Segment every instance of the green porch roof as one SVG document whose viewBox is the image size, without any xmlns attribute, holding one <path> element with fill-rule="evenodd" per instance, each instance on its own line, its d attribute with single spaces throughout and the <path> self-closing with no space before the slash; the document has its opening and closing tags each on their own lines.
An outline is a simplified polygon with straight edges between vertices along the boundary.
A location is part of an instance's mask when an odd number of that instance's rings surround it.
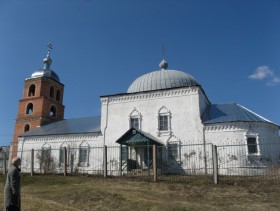
<svg viewBox="0 0 280 211">
<path fill-rule="evenodd" d="M 162 143 L 154 137 L 149 134 L 142 131 L 138 129 L 134 128 L 130 128 L 127 132 L 122 135 L 116 142 L 117 143 L 123 145 L 134 146 L 139 145 L 137 146 L 144 145 L 152 145 L 163 146 L 164 144 Z"/>
</svg>

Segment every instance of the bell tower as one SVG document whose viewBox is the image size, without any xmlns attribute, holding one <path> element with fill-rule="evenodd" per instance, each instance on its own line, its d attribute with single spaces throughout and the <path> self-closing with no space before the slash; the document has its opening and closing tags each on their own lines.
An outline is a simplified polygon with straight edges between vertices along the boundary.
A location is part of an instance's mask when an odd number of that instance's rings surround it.
<svg viewBox="0 0 280 211">
<path fill-rule="evenodd" d="M 23 133 L 28 131 L 34 128 L 47 124 L 60 120 L 64 119 L 64 108 L 63 101 L 64 85 L 60 81 L 58 75 L 52 70 L 50 68 L 52 61 L 50 57 L 50 51 L 53 47 L 49 44 L 49 49 L 46 57 L 43 61 L 44 65 L 43 69 L 39 69 L 32 74 L 30 78 L 25 79 L 24 83 L 23 96 L 19 101 L 18 112 L 17 117 L 15 121 L 15 126 L 14 131 L 13 142 L 11 146 L 11 158 L 16 157 L 18 153 L 18 149 L 17 145 L 18 141 L 18 136 Z"/>
</svg>

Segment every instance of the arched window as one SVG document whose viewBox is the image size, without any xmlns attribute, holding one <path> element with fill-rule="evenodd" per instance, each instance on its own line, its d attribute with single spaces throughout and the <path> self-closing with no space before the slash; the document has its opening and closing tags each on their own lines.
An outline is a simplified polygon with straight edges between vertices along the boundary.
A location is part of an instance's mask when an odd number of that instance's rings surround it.
<svg viewBox="0 0 280 211">
<path fill-rule="evenodd" d="M 50 88 L 50 95 L 49 93 L 50 98 L 53 98 L 54 96 L 54 87 L 52 85 Z"/>
<path fill-rule="evenodd" d="M 50 164 L 48 162 L 51 157 L 51 146 L 48 144 L 44 144 L 42 148 L 41 155 L 41 162 L 42 160 L 43 164 L 48 165 Z"/>
<path fill-rule="evenodd" d="M 56 108 L 53 104 L 50 109 L 50 116 L 55 117 L 56 117 Z"/>
<path fill-rule="evenodd" d="M 173 135 L 169 137 L 167 141 L 168 158 L 168 160 L 172 162 L 175 161 L 181 161 L 181 141 Z M 195 152 L 195 151 L 192 151 L 187 155 L 190 156 L 196 153 Z"/>
<path fill-rule="evenodd" d="M 27 123 L 24 127 L 24 132 L 26 132 L 30 130 L 30 125 L 28 124 Z"/>
<path fill-rule="evenodd" d="M 60 90 L 57 90 L 56 96 L 56 100 L 59 101 L 61 100 L 61 94 Z"/>
<path fill-rule="evenodd" d="M 171 127 L 171 113 L 164 105 L 158 112 L 158 135 L 168 135 L 172 134 Z"/>
<path fill-rule="evenodd" d="M 30 102 L 27 106 L 26 110 L 26 114 L 30 114 L 29 115 L 33 114 L 33 104 L 31 103 Z"/>
<path fill-rule="evenodd" d="M 28 97 L 36 96 L 35 95 L 35 90 L 36 88 L 34 84 L 33 84 L 31 85 L 30 85 L 28 93 Z"/>
<path fill-rule="evenodd" d="M 132 127 L 137 129 L 141 129 L 141 123 L 142 117 L 140 112 L 139 112 L 135 107 L 131 113 L 130 112 L 129 119 L 129 127 L 132 128 Z"/>
<path fill-rule="evenodd" d="M 79 148 L 79 166 L 89 166 L 89 148 L 90 150 L 88 143 L 84 142 L 82 142 Z"/>
</svg>

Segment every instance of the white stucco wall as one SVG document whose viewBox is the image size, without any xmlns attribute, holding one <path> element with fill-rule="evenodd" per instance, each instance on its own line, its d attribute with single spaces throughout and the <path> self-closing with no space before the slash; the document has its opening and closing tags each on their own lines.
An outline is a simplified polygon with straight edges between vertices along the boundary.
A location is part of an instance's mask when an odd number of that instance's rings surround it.
<svg viewBox="0 0 280 211">
<path fill-rule="evenodd" d="M 266 167 L 269 165 L 273 165 L 278 164 L 280 152 L 280 145 L 278 131 L 279 131 L 278 126 L 270 123 L 258 122 L 236 122 L 232 123 L 220 123 L 208 125 L 205 128 L 205 137 L 206 143 L 211 143 L 218 146 L 217 151 L 218 151 L 220 174 L 251 174 L 253 170 L 255 173 L 263 173 L 261 167 Z M 256 137 L 258 152 L 249 155 L 247 141 L 247 137 Z"/>
<path fill-rule="evenodd" d="M 141 119 L 141 124 L 140 128 L 141 130 L 154 136 L 164 143 L 166 143 L 171 136 L 175 137 L 179 140 L 203 140 L 203 126 L 201 122 L 200 116 L 202 108 L 206 106 L 205 97 L 201 97 L 202 93 L 199 87 L 186 87 L 184 88 L 180 88 L 169 90 L 160 90 L 141 93 L 117 95 L 101 97 L 102 106 L 101 111 L 101 130 L 105 136 L 105 141 L 108 145 L 112 144 L 127 131 L 130 127 L 129 123 L 130 115 L 132 112 L 140 114 Z M 171 128 L 172 134 L 160 135 L 158 133 L 158 114 L 161 109 L 166 109 L 171 114 Z M 199 101 L 203 99 L 203 104 Z"/>
<path fill-rule="evenodd" d="M 86 172 L 90 172 L 94 170 L 95 174 L 99 168 L 101 173 L 103 169 L 103 138 L 101 134 L 91 133 L 86 134 L 56 135 L 20 138 L 18 145 L 18 155 L 22 160 L 22 172 L 30 172 L 31 168 L 31 150 L 34 149 L 34 172 L 41 172 L 40 166 L 40 162 L 38 158 L 41 154 L 43 148 L 50 148 L 52 157 L 54 161 L 55 168 L 55 172 L 63 172 L 63 167 L 59 165 L 60 151 L 60 147 L 66 147 L 68 151 L 67 155 L 69 161 L 72 154 L 73 158 L 73 164 L 68 166 L 68 172 L 73 171 L 77 171 L 80 173 Z M 88 147 L 89 151 L 88 156 L 88 165 L 86 164 L 82 166 L 79 163 L 79 151 L 80 147 Z"/>
</svg>

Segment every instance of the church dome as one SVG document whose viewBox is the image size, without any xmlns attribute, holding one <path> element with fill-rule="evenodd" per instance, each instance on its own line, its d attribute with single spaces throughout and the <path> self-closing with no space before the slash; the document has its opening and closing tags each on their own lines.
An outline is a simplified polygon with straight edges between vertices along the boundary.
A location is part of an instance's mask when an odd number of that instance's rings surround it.
<svg viewBox="0 0 280 211">
<path fill-rule="evenodd" d="M 195 86 L 200 86 L 200 85 L 196 79 L 192 76 L 191 75 L 181 71 L 175 70 L 168 70 L 166 69 L 168 66 L 167 62 L 163 60 L 160 64 L 160 66 L 161 70 L 154 71 L 143 75 L 136 79 L 130 86 L 127 91 L 128 93 L 132 93 L 146 91 L 165 89 L 172 88 L 182 87 Z"/>
<path fill-rule="evenodd" d="M 40 69 L 36 71 L 31 75 L 31 78 L 33 78 L 46 77 L 51 78 L 59 82 L 60 82 L 60 80 L 58 76 L 53 70 L 47 69 Z"/>
<path fill-rule="evenodd" d="M 59 82 L 60 82 L 58 75 L 52 70 L 50 68 L 51 62 L 52 64 L 52 59 L 50 57 L 50 51 L 48 51 L 47 57 L 43 60 L 44 64 L 44 68 L 42 69 L 40 69 L 34 72 L 31 76 L 31 78 L 35 78 L 46 77 L 51 78 Z"/>
</svg>

